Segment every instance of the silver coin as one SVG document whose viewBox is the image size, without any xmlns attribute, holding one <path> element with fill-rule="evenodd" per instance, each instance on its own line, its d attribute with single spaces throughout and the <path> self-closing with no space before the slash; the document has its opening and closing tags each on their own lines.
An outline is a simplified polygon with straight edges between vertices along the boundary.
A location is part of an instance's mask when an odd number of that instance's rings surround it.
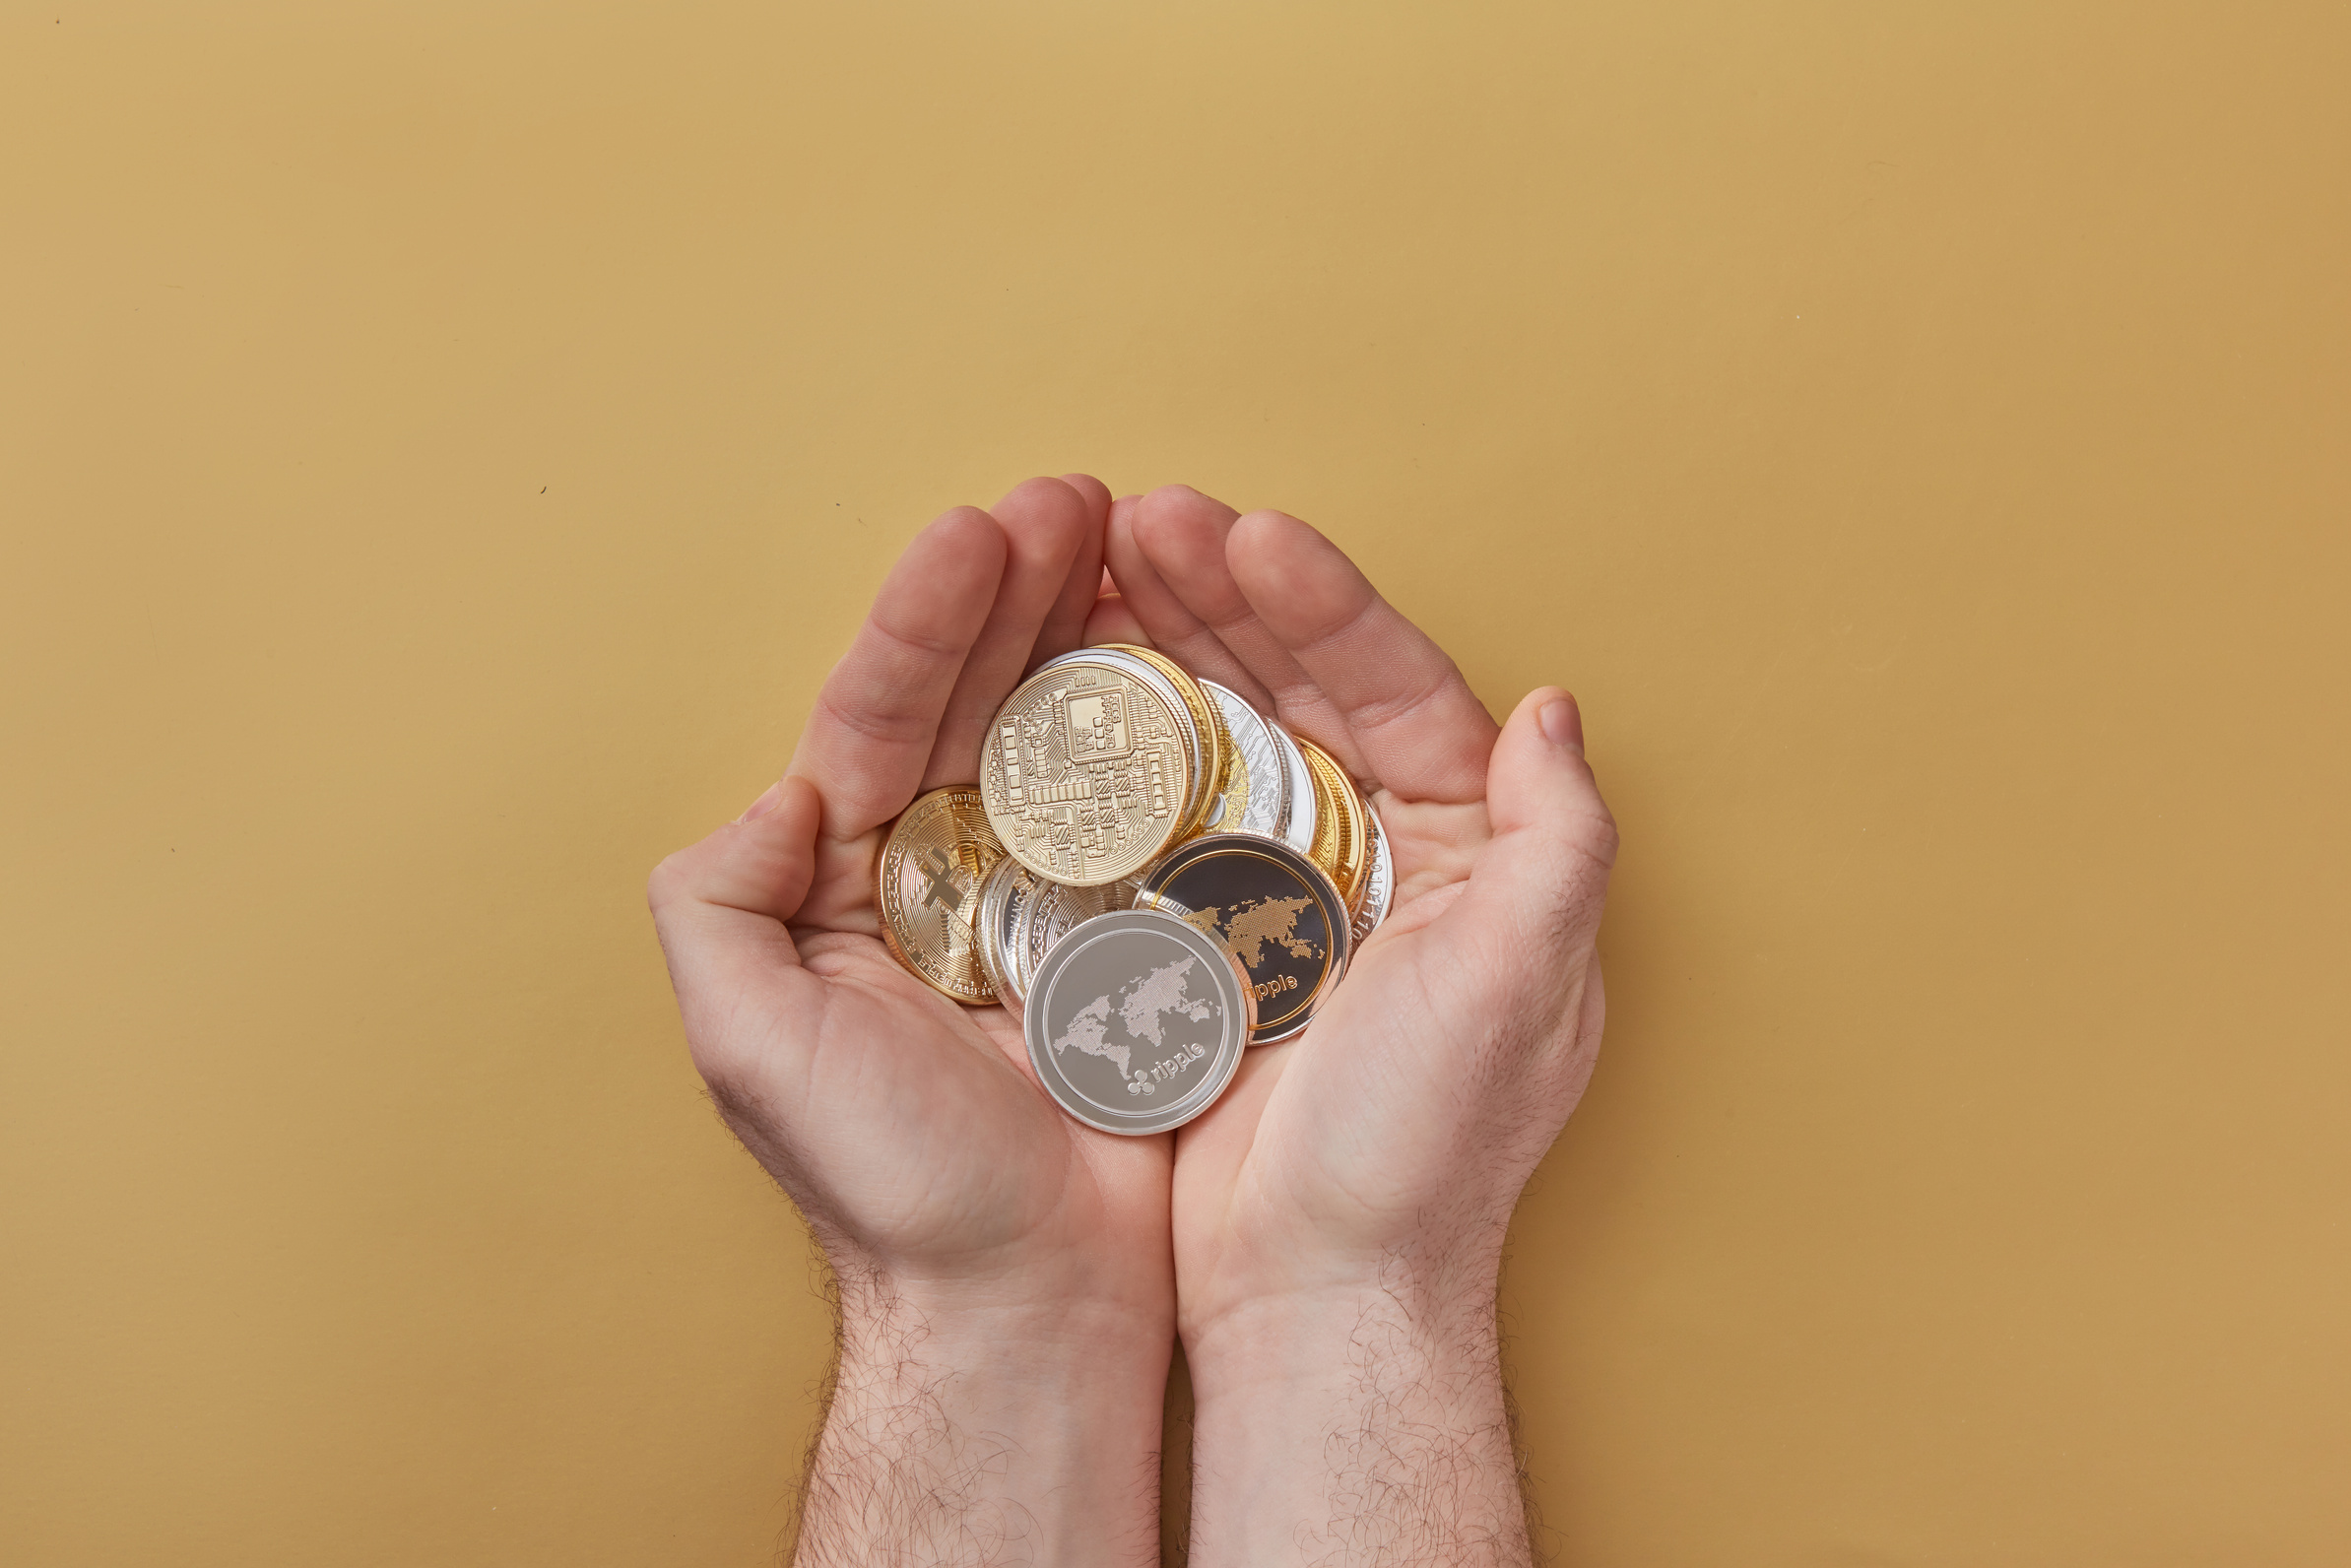
<svg viewBox="0 0 2351 1568">
<path fill-rule="evenodd" d="M 1019 1000 L 1012 945 L 1020 915 L 1038 884 L 1032 873 L 1008 856 L 996 867 L 982 886 L 973 927 L 980 959 L 1001 1004 L 1016 1006 Z"/>
<path fill-rule="evenodd" d="M 1217 706 L 1248 777 L 1247 805 L 1234 821 L 1229 813 L 1211 822 L 1211 831 L 1247 831 L 1276 836 L 1286 816 L 1289 785 L 1288 774 L 1272 735 L 1269 723 L 1239 694 L 1216 683 L 1199 679 L 1198 684 Z"/>
<path fill-rule="evenodd" d="M 1087 887 L 1038 881 L 1022 914 L 1010 952 L 1014 994 L 1025 999 L 1033 977 L 1054 946 L 1078 924 L 1104 913 L 1126 910 L 1136 902 L 1137 882 L 1129 881 Z"/>
<path fill-rule="evenodd" d="M 1234 960 L 1217 942 L 1181 920 L 1153 911 L 1130 910 L 1099 915 L 1078 925 L 1050 953 L 1034 977 L 1022 1022 L 1028 1055 L 1044 1087 L 1073 1118 L 1105 1132 L 1141 1136 L 1174 1129 L 1206 1111 L 1231 1081 L 1255 1021 L 1254 998 Z"/>
<path fill-rule="evenodd" d="M 1313 776 L 1303 753 L 1280 723 L 1269 721 L 1266 727 L 1280 753 L 1285 780 L 1285 815 L 1274 835 L 1302 854 L 1311 852 L 1318 821 Z"/>
<path fill-rule="evenodd" d="M 998 956 L 1004 972 L 1004 981 L 998 986 L 1000 1000 L 1016 1009 L 1024 997 L 1025 972 L 1020 963 L 1020 943 L 1024 938 L 1028 914 L 1033 908 L 1038 894 L 1048 884 L 1023 868 L 1023 875 L 1015 879 L 1008 889 L 995 933 L 1002 945 Z"/>
<path fill-rule="evenodd" d="M 998 943 L 993 940 L 996 924 L 996 915 L 1001 905 L 1003 886 L 1007 880 L 1004 873 L 1005 861 L 1001 861 L 982 882 L 973 923 L 974 944 L 992 991 L 1001 999 L 1004 987 Z"/>
<path fill-rule="evenodd" d="M 1370 839 L 1370 860 L 1358 905 L 1351 922 L 1352 943 L 1358 947 L 1384 920 L 1393 901 L 1395 878 L 1392 850 L 1376 810 L 1367 795 L 1364 801 Z"/>
<path fill-rule="evenodd" d="M 1272 1044 L 1301 1034 L 1343 975 L 1351 949 L 1349 915 L 1339 888 L 1315 861 L 1276 839 L 1250 832 L 1198 837 L 1166 855 L 1143 881 L 1137 906 L 1171 913 L 1218 943 L 1241 966 L 1257 1007 L 1250 1044 Z"/>
</svg>

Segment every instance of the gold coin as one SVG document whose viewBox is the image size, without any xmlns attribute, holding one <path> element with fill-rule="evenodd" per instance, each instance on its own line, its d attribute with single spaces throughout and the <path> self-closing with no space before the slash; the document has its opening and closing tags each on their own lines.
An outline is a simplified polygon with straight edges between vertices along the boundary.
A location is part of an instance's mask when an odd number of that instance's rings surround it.
<svg viewBox="0 0 2351 1568">
<path fill-rule="evenodd" d="M 1143 680 L 1107 660 L 1063 659 L 1029 677 L 1004 703 L 990 729 L 981 760 L 979 792 L 987 819 L 1008 853 L 1042 878 L 1080 886 L 1100 885 L 1132 877 L 1178 839 L 1196 792 L 1192 763 L 1173 708 Z"/>
<path fill-rule="evenodd" d="M 1315 778 L 1318 815 L 1314 842 L 1308 853 L 1334 878 L 1352 911 L 1360 899 L 1369 864 L 1369 845 L 1364 823 L 1367 810 L 1346 772 L 1325 750 L 1301 737 L 1294 737 Z"/>
<path fill-rule="evenodd" d="M 1005 852 L 985 814 L 980 791 L 969 784 L 935 790 L 913 801 L 893 825 L 878 861 L 877 893 L 884 944 L 902 966 L 941 993 L 960 1003 L 984 1007 L 997 999 L 983 964 L 975 929 L 982 887 Z"/>
<path fill-rule="evenodd" d="M 1194 836 L 1203 829 L 1217 798 L 1230 778 L 1234 749 L 1217 705 L 1183 667 L 1154 650 L 1138 645 L 1111 642 L 1100 646 L 1139 658 L 1160 672 L 1176 688 L 1187 709 L 1201 744 L 1201 754 L 1198 758 L 1201 787 L 1197 790 L 1194 810 L 1177 836 L 1177 842 Z"/>
<path fill-rule="evenodd" d="M 1187 760 L 1185 798 L 1188 804 L 1175 842 L 1190 834 L 1186 825 L 1197 816 L 1206 816 L 1203 762 L 1208 741 L 1194 720 L 1194 707 L 1187 702 L 1164 663 L 1143 659 L 1134 645 L 1107 644 L 1071 651 L 1039 667 L 1038 673 L 1077 661 L 1111 666 L 1139 682 L 1160 699 L 1174 716 Z"/>
</svg>

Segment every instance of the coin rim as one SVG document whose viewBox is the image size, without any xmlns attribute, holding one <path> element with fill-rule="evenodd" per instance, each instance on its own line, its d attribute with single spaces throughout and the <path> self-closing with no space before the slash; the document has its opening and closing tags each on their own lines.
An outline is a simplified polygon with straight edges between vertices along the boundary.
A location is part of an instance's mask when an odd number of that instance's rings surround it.
<svg viewBox="0 0 2351 1568">
<path fill-rule="evenodd" d="M 938 797 L 968 791 L 979 801 L 981 824 L 996 847 L 1000 861 L 1009 854 L 986 816 L 984 794 L 976 783 L 947 785 L 922 794 L 904 808 L 892 821 L 875 861 L 874 880 L 877 906 L 884 947 L 902 968 L 938 993 L 961 1005 L 979 1007 L 995 1005 L 997 998 L 983 958 L 977 963 L 986 995 L 977 999 L 951 990 L 919 967 L 909 956 L 901 941 L 889 892 L 888 869 L 890 853 L 907 818 Z M 995 868 L 992 862 L 981 878 L 982 886 Z M 978 951 L 976 927 L 974 952 Z"/>
<path fill-rule="evenodd" d="M 1151 884 L 1165 874 L 1170 878 L 1208 855 L 1257 851 L 1299 878 L 1320 897 L 1327 892 L 1325 918 L 1335 950 L 1317 987 L 1279 1026 L 1253 1024 L 1249 1044 L 1253 1047 L 1288 1040 L 1303 1032 L 1343 977 L 1355 947 L 1351 916 L 1335 881 L 1310 856 L 1300 853 L 1278 838 L 1251 830 L 1206 835 L 1170 851 L 1140 884 L 1137 908 L 1143 908 L 1143 897 L 1190 910 L 1180 899 L 1165 896 Z M 1245 965 L 1241 971 L 1254 999 L 1254 982 L 1248 982 Z"/>
<path fill-rule="evenodd" d="M 1361 907 L 1354 913 L 1351 933 L 1355 947 L 1359 947 L 1384 921 L 1393 903 L 1395 888 L 1393 850 L 1376 807 L 1367 797 L 1364 802 L 1372 850 Z"/>
<path fill-rule="evenodd" d="M 1287 812 L 1277 837 L 1302 854 L 1309 853 L 1317 824 L 1317 811 L 1313 772 L 1289 731 L 1276 720 L 1267 719 L 1267 725 L 1281 752 L 1287 776 L 1285 786 Z"/>
<path fill-rule="evenodd" d="M 1030 880 L 1024 891 L 1016 885 L 1008 895 L 1007 901 L 1012 930 L 1005 935 L 1005 946 L 1000 957 L 1009 986 L 1008 993 L 1012 1007 L 1025 1006 L 1025 975 L 1018 962 L 1020 933 L 1025 929 L 1024 922 L 1043 888 L 1053 884 L 1038 877 L 1031 869 L 1021 864 L 1021 869 Z"/>
<path fill-rule="evenodd" d="M 982 964 L 996 992 L 999 1003 L 1007 1003 L 1012 996 L 1006 964 L 1007 954 L 1002 945 L 1002 924 L 1012 890 L 1021 876 L 1032 875 L 1026 867 L 1008 853 L 1002 856 L 982 886 L 975 925 Z"/>
<path fill-rule="evenodd" d="M 1299 737 L 1297 743 L 1307 753 L 1309 762 L 1326 788 L 1336 810 L 1336 865 L 1329 869 L 1341 889 L 1351 915 L 1359 898 L 1368 863 L 1368 848 L 1362 826 L 1362 814 L 1367 808 L 1346 770 L 1323 747 Z"/>
<path fill-rule="evenodd" d="M 1198 1102 L 1196 1107 L 1177 1119 L 1148 1126 L 1121 1126 L 1099 1120 L 1071 1104 L 1073 1099 L 1089 1109 L 1099 1109 L 1069 1085 L 1057 1069 L 1049 1069 L 1050 1042 L 1043 1039 L 1047 1007 L 1023 1013 L 1023 1034 L 1031 1065 L 1043 1089 L 1067 1115 L 1086 1126 L 1117 1136 L 1151 1136 L 1180 1128 L 1211 1108 L 1229 1086 L 1246 1052 L 1255 1026 L 1254 991 L 1228 952 L 1202 933 L 1177 918 L 1151 910 L 1129 909 L 1093 916 L 1073 929 L 1040 965 L 1031 994 L 1046 995 L 1046 971 L 1060 954 L 1064 968 L 1084 946 L 1071 940 L 1101 922 L 1145 921 L 1153 924 L 1137 929 L 1158 929 L 1194 950 L 1194 956 L 1211 955 L 1208 965 L 1232 986 L 1230 1014 L 1237 1013 L 1245 1020 L 1238 1045 L 1228 1049 L 1220 1037 L 1217 1054 L 1221 1061 L 1211 1064 L 1212 1084 L 1207 1079 L 1175 1104 Z M 1180 928 L 1180 935 L 1165 932 L 1169 928 Z"/>
</svg>

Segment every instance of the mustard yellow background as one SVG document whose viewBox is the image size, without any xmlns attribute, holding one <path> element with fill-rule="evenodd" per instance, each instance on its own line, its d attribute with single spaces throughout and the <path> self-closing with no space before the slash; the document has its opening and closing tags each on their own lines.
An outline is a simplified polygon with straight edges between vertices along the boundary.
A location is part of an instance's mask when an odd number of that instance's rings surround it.
<svg viewBox="0 0 2351 1568">
<path fill-rule="evenodd" d="M 1507 1290 L 1515 1388 L 1552 1543 L 1575 1565 L 2325 1565 L 2351 1553 L 2351 1001 L 2346 1001 L 2351 538 L 2351 10 L 2329 3 L 861 4 L 51 4 L 0 15 L 0 1557 L 11 1565 L 761 1564 L 774 1554 L 827 1344 L 799 1223 L 699 1097 L 640 898 L 647 868 L 758 794 L 895 550 L 938 510 L 1075 467 L 1128 491 L 1175 479 L 1322 525 L 1452 650 L 1497 711 L 1544 681 L 1575 687 L 1627 843 L 1603 939 L 1611 1015 L 1599 1078 L 1520 1213 Z"/>
</svg>

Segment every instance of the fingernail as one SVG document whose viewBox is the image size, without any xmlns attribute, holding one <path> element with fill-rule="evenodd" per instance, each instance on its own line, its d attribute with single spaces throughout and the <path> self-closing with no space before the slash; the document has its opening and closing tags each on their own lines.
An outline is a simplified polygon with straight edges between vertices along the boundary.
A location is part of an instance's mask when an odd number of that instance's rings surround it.
<svg viewBox="0 0 2351 1568">
<path fill-rule="evenodd" d="M 784 789 L 784 781 L 780 779 L 764 792 L 746 810 L 738 820 L 744 822 L 754 820 L 772 811 L 780 804 Z"/>
<path fill-rule="evenodd" d="M 1572 746 L 1580 751 L 1585 743 L 1578 706 L 1571 700 L 1559 699 L 1544 704 L 1539 710 L 1538 721 L 1545 738 L 1555 745 Z"/>
</svg>

